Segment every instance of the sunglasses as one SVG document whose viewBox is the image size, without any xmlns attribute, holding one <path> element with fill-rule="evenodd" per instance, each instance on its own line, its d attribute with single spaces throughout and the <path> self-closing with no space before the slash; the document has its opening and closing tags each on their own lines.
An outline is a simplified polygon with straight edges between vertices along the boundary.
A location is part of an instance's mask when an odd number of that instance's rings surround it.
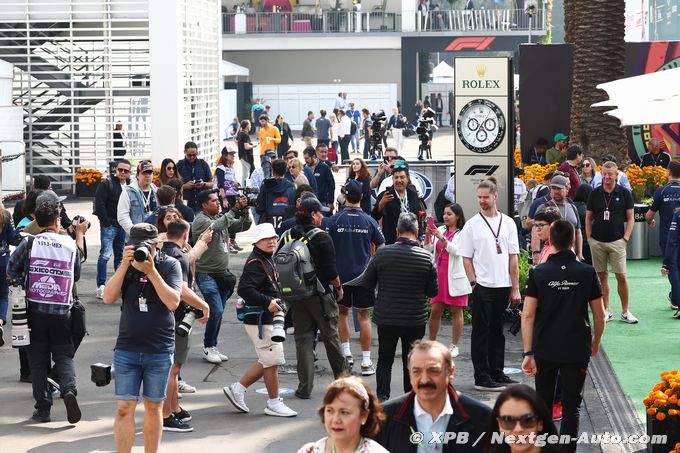
<svg viewBox="0 0 680 453">
<path fill-rule="evenodd" d="M 408 167 L 407 163 L 403 160 L 399 159 L 400 160 L 396 160 L 391 166 L 392 169 L 404 169 L 408 168 Z"/>
<path fill-rule="evenodd" d="M 539 418 L 536 414 L 532 413 L 528 413 L 521 416 L 511 416 L 507 415 L 503 416 L 498 416 L 497 420 L 501 428 L 506 430 L 510 430 L 514 429 L 518 421 L 522 429 L 530 429 L 535 428 L 538 423 Z"/>
<path fill-rule="evenodd" d="M 132 170 L 120 168 L 117 168 L 117 171 L 123 173 L 130 173 L 131 171 Z"/>
<path fill-rule="evenodd" d="M 167 165 L 166 170 L 173 170 L 174 172 L 175 168 L 174 166 L 168 166 Z"/>
<path fill-rule="evenodd" d="M 583 164 L 583 167 L 591 167 L 591 164 L 590 163 L 587 163 Z"/>
</svg>

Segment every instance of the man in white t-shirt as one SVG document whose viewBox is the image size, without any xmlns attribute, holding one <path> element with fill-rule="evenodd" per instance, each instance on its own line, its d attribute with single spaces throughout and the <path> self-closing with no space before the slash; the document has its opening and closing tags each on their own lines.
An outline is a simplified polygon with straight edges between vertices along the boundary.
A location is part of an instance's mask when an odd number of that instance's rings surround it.
<svg viewBox="0 0 680 453">
<path fill-rule="evenodd" d="M 518 257 L 519 249 L 517 229 L 513 219 L 497 210 L 496 203 L 498 197 L 497 188 L 493 182 L 487 180 L 480 183 L 477 190 L 477 197 L 481 210 L 466 223 L 461 233 L 461 239 L 458 254 L 463 256 L 465 271 L 473 289 L 473 297 L 475 302 L 472 307 L 471 356 L 474 368 L 475 389 L 489 391 L 501 391 L 505 389 L 505 384 L 517 383 L 503 373 L 504 364 L 505 338 L 503 332 L 504 313 L 509 303 L 516 304 L 520 303 Z"/>
</svg>

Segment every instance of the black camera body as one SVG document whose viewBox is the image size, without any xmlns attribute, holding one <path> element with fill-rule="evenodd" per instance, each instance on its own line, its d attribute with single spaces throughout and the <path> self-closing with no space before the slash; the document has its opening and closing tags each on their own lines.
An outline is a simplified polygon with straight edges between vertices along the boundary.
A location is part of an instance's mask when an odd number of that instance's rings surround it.
<svg viewBox="0 0 680 453">
<path fill-rule="evenodd" d="M 260 191 L 258 187 L 238 187 L 239 196 L 245 196 L 248 200 L 248 206 L 257 206 L 257 197 Z"/>
<path fill-rule="evenodd" d="M 369 154 L 374 155 L 372 156 L 382 155 L 382 141 L 383 131 L 387 119 L 384 111 L 380 110 L 380 111 L 371 115 L 372 123 L 370 127 L 371 133 L 369 140 L 370 145 Z"/>
<path fill-rule="evenodd" d="M 509 320 L 510 326 L 508 332 L 515 336 L 520 332 L 521 328 L 521 305 L 517 307 L 511 306 L 506 309 L 505 314 L 506 320 Z"/>
<path fill-rule="evenodd" d="M 151 246 L 148 242 L 144 241 L 138 244 L 137 244 L 135 249 L 133 255 L 134 260 L 138 262 L 143 262 L 147 260 L 150 254 Z"/>
<path fill-rule="evenodd" d="M 96 363 L 91 365 L 91 380 L 97 387 L 101 387 L 105 386 L 109 384 L 112 378 L 112 369 L 111 365 L 100 363 Z"/>
<path fill-rule="evenodd" d="M 87 228 L 90 229 L 91 225 L 91 223 L 84 218 L 84 217 L 80 215 L 77 215 L 73 217 L 72 222 L 80 224 L 81 223 L 87 223 Z"/>
</svg>

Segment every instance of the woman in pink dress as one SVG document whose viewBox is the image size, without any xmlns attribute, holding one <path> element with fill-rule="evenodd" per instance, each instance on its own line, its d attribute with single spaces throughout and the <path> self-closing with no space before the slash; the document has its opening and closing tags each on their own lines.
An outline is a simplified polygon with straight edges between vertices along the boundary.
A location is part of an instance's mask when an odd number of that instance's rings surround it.
<svg viewBox="0 0 680 453">
<path fill-rule="evenodd" d="M 459 204 L 447 204 L 444 209 L 444 225 L 438 228 L 428 228 L 428 233 L 435 238 L 433 250 L 438 273 L 439 290 L 437 296 L 431 299 L 431 312 L 429 320 L 429 340 L 436 340 L 440 328 L 442 314 L 447 307 L 452 315 L 452 339 L 449 349 L 453 357 L 457 357 L 459 353 L 458 344 L 463 330 L 463 310 L 467 305 L 471 287 L 465 272 L 463 264 L 463 258 L 457 254 L 460 238 L 459 232 L 463 228 L 465 221 L 464 212 Z"/>
</svg>

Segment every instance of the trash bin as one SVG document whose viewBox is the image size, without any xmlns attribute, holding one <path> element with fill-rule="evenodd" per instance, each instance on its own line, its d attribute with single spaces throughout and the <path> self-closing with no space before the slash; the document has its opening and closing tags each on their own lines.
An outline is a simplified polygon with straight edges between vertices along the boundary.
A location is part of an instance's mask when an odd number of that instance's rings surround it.
<svg viewBox="0 0 680 453">
<path fill-rule="evenodd" d="M 645 215 L 650 205 L 642 204 L 634 204 L 634 226 L 627 247 L 627 259 L 640 260 L 649 258 L 649 246 L 648 227 L 645 219 Z"/>
</svg>

